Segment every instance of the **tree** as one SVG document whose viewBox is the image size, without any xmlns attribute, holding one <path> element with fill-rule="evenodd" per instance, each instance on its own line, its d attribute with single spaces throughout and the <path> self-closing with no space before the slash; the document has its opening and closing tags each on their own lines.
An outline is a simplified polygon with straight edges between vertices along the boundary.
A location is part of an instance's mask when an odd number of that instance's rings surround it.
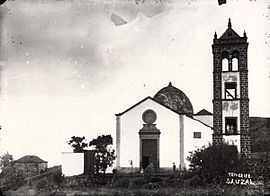
<svg viewBox="0 0 270 196">
<path fill-rule="evenodd" d="M 113 140 L 111 136 L 112 135 L 101 135 L 103 136 L 98 136 L 97 138 L 92 140 L 89 144 L 89 146 L 94 146 L 95 148 L 96 166 L 96 172 L 98 175 L 101 170 L 104 174 L 109 166 L 112 166 L 113 162 L 115 159 L 115 151 L 109 147 L 109 146 L 113 144 Z"/>
<path fill-rule="evenodd" d="M 72 146 L 73 150 L 73 152 L 77 153 L 79 152 L 83 152 L 85 147 L 87 147 L 87 143 L 85 143 L 86 140 L 84 136 L 83 137 L 73 136 L 72 136 L 70 140 L 69 139 L 68 144 Z"/>
<path fill-rule="evenodd" d="M 15 168 L 14 163 L 13 156 L 11 155 L 7 152 L 2 156 L 0 158 L 0 164 L 2 180 L 4 188 L 4 190 L 16 189 L 22 184 L 22 180 L 24 179 L 22 171 Z"/>
<path fill-rule="evenodd" d="M 13 156 L 11 155 L 7 152 L 2 156 L 0 156 L 0 168 L 1 170 L 11 167 L 13 164 L 13 160 L 14 162 Z"/>
<path fill-rule="evenodd" d="M 215 182 L 216 183 L 220 183 L 224 182 L 228 171 L 234 171 L 236 170 L 240 160 L 236 146 L 229 145 L 225 143 L 218 145 L 209 145 L 208 147 L 201 149 L 197 149 L 196 151 L 192 152 L 190 156 L 188 157 L 188 161 L 190 161 L 190 171 L 194 174 L 192 175 L 199 178 L 202 184 Z"/>
</svg>

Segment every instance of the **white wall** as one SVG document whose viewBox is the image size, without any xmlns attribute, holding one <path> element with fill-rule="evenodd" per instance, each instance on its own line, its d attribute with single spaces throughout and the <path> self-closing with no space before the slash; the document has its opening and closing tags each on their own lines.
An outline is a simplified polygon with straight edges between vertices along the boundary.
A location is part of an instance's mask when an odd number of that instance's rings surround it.
<svg viewBox="0 0 270 196">
<path fill-rule="evenodd" d="M 211 127 L 213 127 L 213 115 L 196 115 L 192 117 L 195 119 L 197 119 L 202 122 Z"/>
<path fill-rule="evenodd" d="M 199 148 L 200 148 L 204 146 L 208 146 L 209 143 L 212 143 L 212 137 L 213 131 L 212 129 L 193 119 L 189 117 L 185 116 L 184 121 L 184 150 L 185 164 L 187 168 L 189 164 L 189 162 L 185 159 L 191 154 L 189 153 Z M 193 138 L 193 132 L 201 132 L 201 138 Z"/>
<path fill-rule="evenodd" d="M 79 153 L 67 152 L 63 152 L 62 154 L 61 161 L 62 169 L 62 173 L 66 176 L 70 176 L 82 174 L 84 171 L 84 153 Z"/>
<path fill-rule="evenodd" d="M 154 101 L 149 98 L 131 110 L 127 112 L 121 116 L 121 126 L 120 149 L 120 167 L 130 167 L 129 161 L 132 160 L 133 162 L 133 167 L 139 167 L 140 163 L 139 162 L 139 141 L 140 143 L 138 131 L 142 128 L 144 123 L 142 119 L 142 115 L 145 110 L 150 109 L 154 110 L 157 114 L 156 127 L 161 131 L 160 138 L 160 167 L 172 167 L 173 161 L 178 166 L 180 159 L 179 150 L 180 146 L 179 141 L 179 115 Z"/>
</svg>

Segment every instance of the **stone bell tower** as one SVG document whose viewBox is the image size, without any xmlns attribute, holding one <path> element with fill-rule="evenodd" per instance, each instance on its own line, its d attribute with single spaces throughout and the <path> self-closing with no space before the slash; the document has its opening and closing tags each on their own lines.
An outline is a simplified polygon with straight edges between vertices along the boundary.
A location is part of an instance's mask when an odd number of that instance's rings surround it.
<svg viewBox="0 0 270 196">
<path fill-rule="evenodd" d="M 213 126 L 214 130 L 213 135 L 213 144 L 216 145 L 223 141 L 230 143 L 228 144 L 236 145 L 241 155 L 246 156 L 251 153 L 250 144 L 249 121 L 249 109 L 248 86 L 248 78 L 247 55 L 248 43 L 246 34 L 244 31 L 243 37 L 239 36 L 232 28 L 231 20 L 229 20 L 227 29 L 219 39 L 215 33 L 212 46 L 213 58 L 213 112 Z"/>
</svg>

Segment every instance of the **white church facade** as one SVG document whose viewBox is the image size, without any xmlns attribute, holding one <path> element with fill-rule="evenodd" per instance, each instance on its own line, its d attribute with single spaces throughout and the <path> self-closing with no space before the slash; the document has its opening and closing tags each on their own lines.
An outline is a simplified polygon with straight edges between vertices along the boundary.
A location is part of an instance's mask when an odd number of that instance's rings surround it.
<svg viewBox="0 0 270 196">
<path fill-rule="evenodd" d="M 160 90 L 154 97 L 147 97 L 123 112 L 116 115 L 117 122 L 116 139 L 116 157 L 117 155 L 116 169 L 133 168 L 144 168 L 152 162 L 155 168 L 172 168 L 173 163 L 182 167 L 188 166 L 186 158 L 189 156 L 189 152 L 208 144 L 212 142 L 212 114 L 204 110 L 194 115 L 193 112 L 193 107 L 187 96 L 180 90 L 173 86 L 170 82 L 169 85 Z"/>
<path fill-rule="evenodd" d="M 173 163 L 181 168 L 188 167 L 187 157 L 191 154 L 189 153 L 210 143 L 217 145 L 224 141 L 237 147 L 241 155 L 246 156 L 250 155 L 251 149 L 251 144 L 249 128 L 249 113 L 248 80 L 247 51 L 248 44 L 245 31 L 242 38 L 232 28 L 231 22 L 229 18 L 228 29 L 218 38 L 215 32 L 212 46 L 213 60 L 213 114 L 204 109 L 195 114 L 191 102 L 185 93 L 173 86 L 170 82 L 168 86 L 158 91 L 154 97 L 147 97 L 124 111 L 116 115 L 116 168 L 119 170 L 127 170 L 131 168 L 146 168 L 151 162 L 156 169 L 167 168 L 172 168 Z"/>
</svg>

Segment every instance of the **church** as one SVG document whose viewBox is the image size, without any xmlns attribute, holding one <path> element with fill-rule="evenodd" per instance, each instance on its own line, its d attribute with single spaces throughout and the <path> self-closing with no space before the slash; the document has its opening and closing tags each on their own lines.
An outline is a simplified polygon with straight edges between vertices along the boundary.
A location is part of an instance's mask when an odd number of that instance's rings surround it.
<svg viewBox="0 0 270 196">
<path fill-rule="evenodd" d="M 223 141 L 227 142 L 232 145 L 236 146 L 241 155 L 249 155 L 251 152 L 251 142 L 249 128 L 249 109 L 248 86 L 247 51 L 248 46 L 247 37 L 245 31 L 241 37 L 232 29 L 230 18 L 227 29 L 219 38 L 215 32 L 212 46 L 213 60 L 213 113 L 203 109 L 197 113 L 194 113 L 191 101 L 186 94 L 176 87 L 170 82 L 167 86 L 158 91 L 153 97 L 147 97 L 120 113 L 116 114 L 116 168 L 121 171 L 130 171 L 131 168 L 137 170 L 146 168 L 151 162 L 157 170 L 172 168 L 174 163 L 180 169 L 188 167 L 187 157 L 191 154 L 189 153 L 210 143 L 217 144 Z"/>
</svg>

